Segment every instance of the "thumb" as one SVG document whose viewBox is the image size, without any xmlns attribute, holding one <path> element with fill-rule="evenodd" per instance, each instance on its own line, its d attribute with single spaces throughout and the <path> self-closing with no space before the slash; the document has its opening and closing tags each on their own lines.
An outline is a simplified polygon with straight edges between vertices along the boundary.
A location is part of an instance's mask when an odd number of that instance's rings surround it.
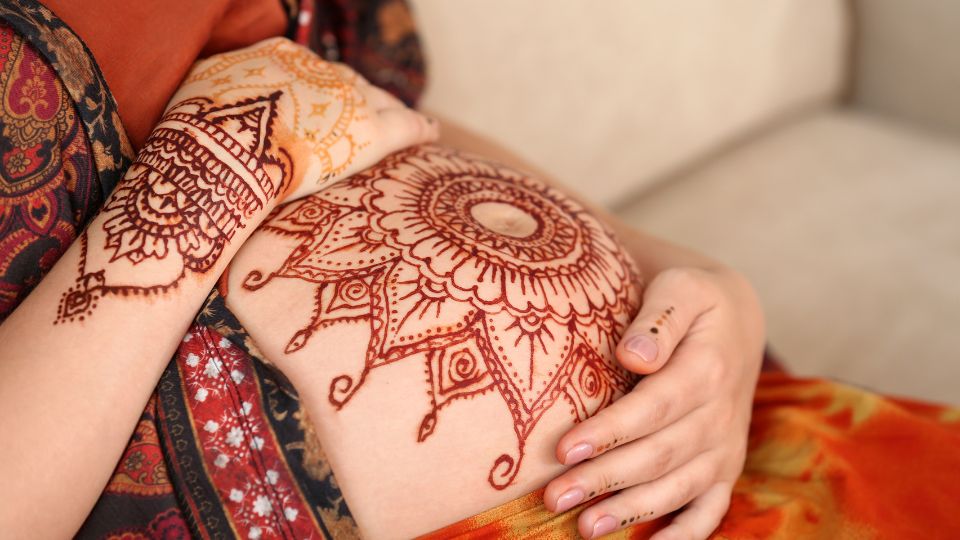
<svg viewBox="0 0 960 540">
<path fill-rule="evenodd" d="M 434 119 L 412 109 L 404 107 L 381 109 L 377 114 L 377 120 L 385 154 L 389 154 L 418 144 L 433 142 L 439 137 L 439 123 Z"/>
<path fill-rule="evenodd" d="M 644 291 L 641 310 L 626 331 L 617 348 L 616 355 L 621 365 L 630 371 L 641 374 L 653 373 L 662 368 L 687 333 L 698 316 L 712 306 L 714 297 L 703 270 L 692 268 L 674 268 L 659 272 Z"/>
</svg>

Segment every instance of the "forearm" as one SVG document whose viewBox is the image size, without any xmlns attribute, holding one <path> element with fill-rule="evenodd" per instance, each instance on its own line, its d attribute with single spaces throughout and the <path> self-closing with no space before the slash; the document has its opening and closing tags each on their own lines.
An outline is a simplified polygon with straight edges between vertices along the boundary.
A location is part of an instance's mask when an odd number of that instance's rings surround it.
<svg viewBox="0 0 960 540">
<path fill-rule="evenodd" d="M 76 532 L 108 480 L 144 406 L 190 322 L 227 262 L 273 205 L 270 195 L 246 189 L 257 171 L 243 167 L 211 139 L 168 124 L 167 132 L 156 132 L 97 217 L 17 310 L 0 327 L 0 432 L 5 440 L 0 447 L 0 477 L 4 478 L 0 502 L 0 525 L 9 537 L 68 537 Z M 248 191 L 248 196 L 230 200 L 229 195 Z M 202 156 L 207 159 L 188 160 L 184 155 Z"/>
</svg>

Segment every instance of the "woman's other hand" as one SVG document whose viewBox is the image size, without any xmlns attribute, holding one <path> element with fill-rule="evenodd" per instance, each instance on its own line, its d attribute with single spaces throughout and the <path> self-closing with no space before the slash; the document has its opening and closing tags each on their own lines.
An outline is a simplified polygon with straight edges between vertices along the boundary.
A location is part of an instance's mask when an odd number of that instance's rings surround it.
<svg viewBox="0 0 960 540">
<path fill-rule="evenodd" d="M 207 116 L 222 114 L 221 127 L 232 133 L 237 141 L 264 155 L 262 166 L 267 172 L 276 202 L 295 199 L 315 192 L 332 182 L 347 177 L 372 165 L 391 153 L 416 144 L 433 141 L 438 137 L 438 123 L 407 107 L 399 99 L 372 85 L 349 67 L 322 59 L 311 51 L 283 38 L 271 38 L 244 49 L 218 54 L 198 62 L 192 69 L 171 101 L 161 125 L 180 109 L 192 114 L 198 109 Z"/>
<path fill-rule="evenodd" d="M 752 286 L 740 275 L 728 269 L 671 268 L 658 273 L 645 290 L 642 309 L 618 346 L 617 358 L 625 368 L 646 375 L 629 394 L 568 431 L 557 444 L 557 457 L 562 463 L 575 466 L 548 484 L 544 496 L 545 506 L 559 512 L 610 490 L 620 492 L 584 510 L 579 517 L 579 529 L 584 538 L 593 538 L 624 527 L 655 519 L 687 505 L 654 539 L 705 538 L 715 529 L 728 508 L 733 486 L 743 468 L 755 385 L 760 369 L 765 336 L 762 312 Z"/>
</svg>

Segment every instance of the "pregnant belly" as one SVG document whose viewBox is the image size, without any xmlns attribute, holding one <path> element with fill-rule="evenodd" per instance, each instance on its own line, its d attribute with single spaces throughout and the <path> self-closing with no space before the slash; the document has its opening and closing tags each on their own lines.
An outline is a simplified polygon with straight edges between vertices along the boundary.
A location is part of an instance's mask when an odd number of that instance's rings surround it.
<svg viewBox="0 0 960 540">
<path fill-rule="evenodd" d="M 608 405 L 635 382 L 612 358 L 616 341 L 638 306 L 637 275 L 630 261 L 598 221 L 559 192 L 495 163 L 434 146 L 422 146 L 391 157 L 373 169 L 279 210 L 247 243 L 231 265 L 228 301 L 266 357 L 288 377 L 299 393 L 350 508 L 361 529 L 371 537 L 406 537 L 425 532 L 537 489 L 562 470 L 553 453 L 558 438 L 575 423 Z"/>
</svg>

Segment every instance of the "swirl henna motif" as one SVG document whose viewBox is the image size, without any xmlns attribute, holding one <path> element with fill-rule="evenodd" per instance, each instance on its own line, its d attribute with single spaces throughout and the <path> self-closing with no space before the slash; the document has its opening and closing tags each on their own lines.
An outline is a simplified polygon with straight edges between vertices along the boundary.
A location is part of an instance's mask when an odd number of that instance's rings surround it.
<svg viewBox="0 0 960 540">
<path fill-rule="evenodd" d="M 440 411 L 458 400 L 493 394 L 503 400 L 512 418 L 518 446 L 494 460 L 487 481 L 501 490 L 512 483 L 521 467 L 526 440 L 545 411 L 562 400 L 569 404 L 576 422 L 587 417 L 633 386 L 636 379 L 613 361 L 615 343 L 638 308 L 638 273 L 601 224 L 576 204 L 538 182 L 492 162 L 460 155 L 440 147 L 422 146 L 390 157 L 377 167 L 278 210 L 262 229 L 301 240 L 282 265 L 271 273 L 252 272 L 243 280 L 243 288 L 257 291 L 279 277 L 315 283 L 314 316 L 287 342 L 287 354 L 302 349 L 316 330 L 338 324 L 366 324 L 371 333 L 363 365 L 354 373 L 343 373 L 332 380 L 328 400 L 337 409 L 345 406 L 375 368 L 408 358 L 425 363 L 430 407 L 418 427 L 417 441 L 426 441 L 437 429 Z"/>
</svg>

